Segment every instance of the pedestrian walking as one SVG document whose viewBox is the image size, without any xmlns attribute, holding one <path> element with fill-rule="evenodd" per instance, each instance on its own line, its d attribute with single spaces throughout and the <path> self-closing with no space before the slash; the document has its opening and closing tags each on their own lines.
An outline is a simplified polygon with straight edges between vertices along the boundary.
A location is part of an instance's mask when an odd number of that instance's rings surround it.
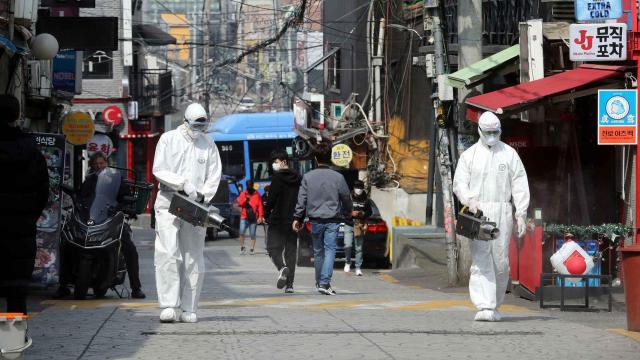
<svg viewBox="0 0 640 360">
<path fill-rule="evenodd" d="M 0 167 L 5 175 L 0 178 L 0 296 L 7 298 L 7 312 L 27 313 L 27 287 L 32 277 L 36 255 L 36 223 L 47 203 L 49 195 L 49 177 L 45 159 L 34 143 L 32 138 L 20 130 L 16 123 L 20 116 L 20 103 L 13 95 L 0 95 Z"/>
<path fill-rule="evenodd" d="M 301 228 L 306 214 L 311 224 L 311 235 L 313 243 L 316 286 L 319 292 L 326 295 L 335 295 L 336 293 L 331 286 L 336 247 L 336 239 L 338 234 L 340 223 L 344 221 L 344 215 L 352 212 L 352 203 L 349 188 L 343 176 L 330 168 L 331 154 L 331 147 L 325 141 L 316 145 L 313 150 L 316 162 L 317 168 L 305 174 L 302 180 L 294 215 L 293 228 L 296 232 Z"/>
<path fill-rule="evenodd" d="M 351 261 L 352 247 L 355 241 L 355 276 L 363 276 L 361 268 L 363 261 L 363 245 L 367 227 L 366 221 L 371 215 L 371 202 L 364 188 L 364 183 L 359 180 L 355 180 L 353 187 L 353 191 L 351 195 L 353 204 L 353 210 L 351 214 L 351 219 L 347 219 L 348 224 L 344 227 L 350 227 L 350 232 L 345 229 L 344 236 L 345 260 L 344 271 L 348 273 L 351 268 Z"/>
<path fill-rule="evenodd" d="M 509 279 L 509 242 L 512 234 L 513 222 L 513 207 L 517 223 L 517 232 L 519 237 L 524 236 L 526 229 L 526 218 L 530 197 L 527 175 L 521 160 L 513 148 L 500 141 L 501 127 L 499 119 L 492 112 L 485 112 L 480 116 L 478 130 L 481 138 L 478 142 L 462 153 L 456 169 L 453 185 L 454 192 L 462 204 L 475 214 L 478 209 L 491 221 L 496 223 L 500 231 L 499 237 L 489 241 L 471 241 L 472 264 L 470 270 L 469 290 L 471 300 L 478 310 L 475 321 L 500 321 L 501 317 L 497 310 L 503 302 Z"/>
<path fill-rule="evenodd" d="M 247 189 L 240 194 L 237 200 L 242 210 L 241 215 L 239 233 L 240 231 L 239 237 L 241 249 L 241 255 L 246 254 L 245 241 L 246 232 L 249 230 L 251 241 L 250 255 L 254 255 L 255 252 L 257 225 L 263 223 L 264 219 L 264 211 L 261 197 L 258 191 L 255 190 L 253 180 L 249 179 L 246 183 Z"/>
<path fill-rule="evenodd" d="M 160 322 L 171 322 L 180 321 L 190 323 L 197 322 L 198 303 L 205 273 L 204 250 L 206 231 L 204 227 L 194 226 L 169 213 L 169 206 L 176 191 L 182 191 L 193 201 L 209 203 L 215 194 L 220 183 L 222 166 L 216 145 L 206 133 L 210 123 L 206 110 L 200 104 L 192 103 L 185 110 L 184 123 L 174 130 L 168 131 L 160 137 L 156 149 L 153 167 L 153 174 L 160 183 L 159 190 L 155 204 L 156 218 L 155 264 L 158 298 L 162 311 L 160 315 Z"/>
<path fill-rule="evenodd" d="M 269 225 L 267 236 L 267 251 L 278 272 L 277 289 L 285 288 L 285 293 L 294 293 L 293 289 L 297 252 L 297 233 L 292 229 L 293 215 L 297 201 L 301 178 L 299 174 L 288 166 L 288 156 L 286 152 L 279 150 L 271 152 L 271 161 L 273 173 L 270 180 L 271 184 L 266 206 L 265 213 L 269 214 L 268 221 Z"/>
</svg>

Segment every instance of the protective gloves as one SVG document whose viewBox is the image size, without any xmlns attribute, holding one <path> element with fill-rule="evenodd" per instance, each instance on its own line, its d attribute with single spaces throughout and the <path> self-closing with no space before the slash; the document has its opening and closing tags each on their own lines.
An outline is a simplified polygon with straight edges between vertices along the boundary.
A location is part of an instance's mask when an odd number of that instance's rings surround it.
<svg viewBox="0 0 640 360">
<path fill-rule="evenodd" d="M 188 181 L 187 180 L 184 184 L 183 189 L 185 193 L 192 200 L 196 201 L 198 198 L 198 193 L 196 187 L 193 185 Z"/>
<path fill-rule="evenodd" d="M 525 237 L 524 236 L 526 232 L 526 222 L 525 218 L 521 217 L 518 217 L 517 220 L 517 233 L 519 238 Z"/>
<path fill-rule="evenodd" d="M 475 199 L 471 199 L 467 205 L 470 212 L 471 212 L 474 214 L 478 211 L 479 207 L 479 202 Z"/>
</svg>

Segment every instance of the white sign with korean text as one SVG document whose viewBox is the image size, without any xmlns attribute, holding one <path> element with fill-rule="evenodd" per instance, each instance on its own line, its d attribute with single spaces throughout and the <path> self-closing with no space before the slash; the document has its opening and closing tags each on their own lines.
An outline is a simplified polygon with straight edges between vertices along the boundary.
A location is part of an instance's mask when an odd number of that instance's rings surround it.
<svg viewBox="0 0 640 360">
<path fill-rule="evenodd" d="M 619 61 L 627 59 L 627 25 L 624 23 L 603 23 L 599 24 L 570 24 L 570 60 L 575 61 Z"/>
</svg>

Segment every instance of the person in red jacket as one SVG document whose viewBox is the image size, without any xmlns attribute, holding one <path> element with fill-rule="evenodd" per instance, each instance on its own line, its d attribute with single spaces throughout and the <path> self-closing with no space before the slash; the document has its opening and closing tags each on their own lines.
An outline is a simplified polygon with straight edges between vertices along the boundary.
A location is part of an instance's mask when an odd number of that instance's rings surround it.
<svg viewBox="0 0 640 360">
<path fill-rule="evenodd" d="M 257 224 L 263 223 L 264 219 L 264 210 L 261 196 L 254 188 L 254 184 L 253 180 L 247 180 L 246 185 L 247 190 L 241 192 L 237 200 L 239 205 L 242 209 L 240 222 L 239 235 L 241 250 L 241 255 L 246 254 L 245 243 L 245 236 L 247 229 L 249 229 L 252 242 L 250 252 L 253 256 L 255 248 Z"/>
</svg>

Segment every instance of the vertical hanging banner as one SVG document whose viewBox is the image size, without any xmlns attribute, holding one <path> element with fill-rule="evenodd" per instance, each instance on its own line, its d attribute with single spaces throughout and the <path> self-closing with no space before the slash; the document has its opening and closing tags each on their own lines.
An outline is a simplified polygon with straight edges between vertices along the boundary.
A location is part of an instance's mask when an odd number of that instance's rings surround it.
<svg viewBox="0 0 640 360">
<path fill-rule="evenodd" d="M 622 4 L 622 0 L 575 0 L 575 16 L 578 21 L 590 21 L 612 19 L 616 19 L 622 17 L 623 13 Z"/>
<path fill-rule="evenodd" d="M 618 90 L 598 90 L 598 145 L 637 145 L 637 90 L 624 89 Z"/>
<path fill-rule="evenodd" d="M 61 225 L 61 186 L 63 181 L 65 153 L 65 137 L 58 134 L 32 133 L 32 138 L 44 156 L 46 161 L 49 177 L 49 198 L 46 206 L 37 222 L 37 232 L 36 237 L 37 251 L 32 281 L 44 286 L 58 284 L 59 272 L 59 244 Z"/>
</svg>

